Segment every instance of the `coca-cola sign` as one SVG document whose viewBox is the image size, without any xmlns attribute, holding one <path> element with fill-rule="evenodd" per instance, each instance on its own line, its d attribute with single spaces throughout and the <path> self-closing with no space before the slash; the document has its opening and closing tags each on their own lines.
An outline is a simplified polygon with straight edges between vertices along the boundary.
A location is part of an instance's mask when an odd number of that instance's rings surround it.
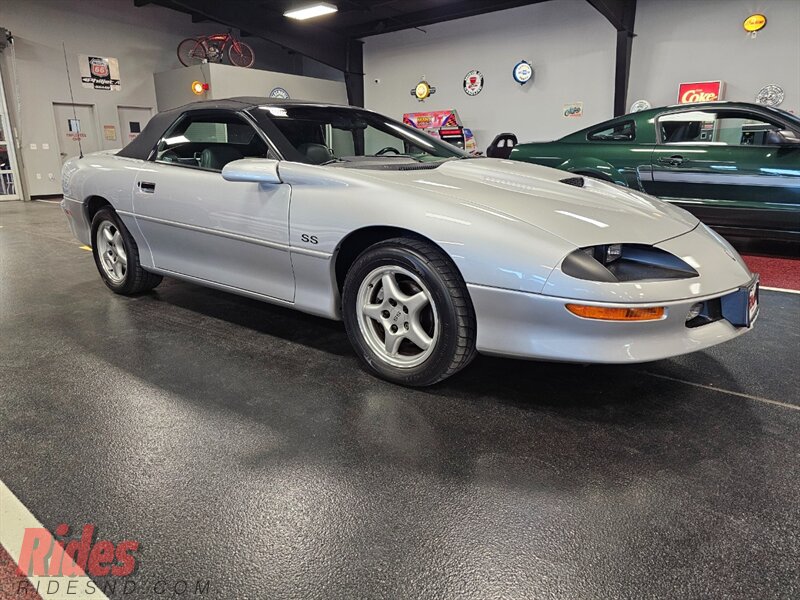
<svg viewBox="0 0 800 600">
<path fill-rule="evenodd" d="M 723 99 L 724 85 L 723 81 L 711 81 L 709 82 L 702 82 L 682 83 L 679 85 L 678 102 L 682 104 L 689 103 L 716 101 Z"/>
</svg>

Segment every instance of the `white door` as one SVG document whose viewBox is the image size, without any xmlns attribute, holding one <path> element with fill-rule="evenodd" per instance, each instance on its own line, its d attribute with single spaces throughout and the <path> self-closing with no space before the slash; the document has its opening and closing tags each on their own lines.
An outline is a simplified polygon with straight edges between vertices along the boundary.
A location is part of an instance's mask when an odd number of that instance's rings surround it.
<svg viewBox="0 0 800 600">
<path fill-rule="evenodd" d="M 53 103 L 58 140 L 62 163 L 74 156 L 78 156 L 81 152 L 85 155 L 100 150 L 100 141 L 98 136 L 96 119 L 93 105 Z"/>
<path fill-rule="evenodd" d="M 146 107 L 140 107 L 118 106 L 118 112 L 120 127 L 120 146 L 124 146 L 137 137 L 150 119 L 152 115 L 152 108 Z"/>
</svg>

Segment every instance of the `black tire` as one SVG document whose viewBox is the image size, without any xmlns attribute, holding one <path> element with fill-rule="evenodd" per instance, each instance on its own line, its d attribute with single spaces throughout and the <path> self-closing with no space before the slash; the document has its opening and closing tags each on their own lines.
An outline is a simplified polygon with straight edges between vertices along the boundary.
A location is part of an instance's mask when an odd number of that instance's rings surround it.
<svg viewBox="0 0 800 600">
<path fill-rule="evenodd" d="M 177 49 L 177 53 L 180 63 L 186 67 L 201 64 L 207 57 L 204 44 L 199 40 L 192 38 L 188 38 L 181 41 Z"/>
<path fill-rule="evenodd" d="M 97 211 L 92 221 L 91 231 L 92 251 L 97 269 L 107 287 L 117 294 L 126 295 L 132 295 L 151 290 L 160 284 L 162 280 L 162 276 L 146 271 L 141 267 L 138 248 L 135 241 L 115 211 L 110 206 L 106 206 Z M 98 232 L 107 222 L 112 233 L 119 232 L 126 257 L 126 265 L 120 281 L 114 281 L 101 263 L 100 250 L 101 242 L 98 242 Z"/>
<path fill-rule="evenodd" d="M 349 339 L 359 357 L 369 369 L 384 379 L 406 386 L 425 386 L 432 385 L 454 374 L 468 364 L 475 357 L 476 323 L 474 310 L 465 284 L 458 270 L 447 255 L 431 243 L 409 238 L 394 238 L 375 244 L 367 249 L 356 259 L 347 272 L 342 297 L 343 319 Z M 361 308 L 359 304 L 359 291 L 364 280 L 381 267 L 398 267 L 414 275 L 427 289 L 433 301 L 428 310 L 435 311 L 439 326 L 431 352 L 420 365 L 400 367 L 388 363 L 372 349 L 361 328 Z M 378 332 L 381 326 L 376 324 Z"/>
<path fill-rule="evenodd" d="M 253 67 L 255 57 L 253 49 L 247 44 L 239 40 L 237 44 L 231 43 L 228 48 L 228 56 L 230 63 L 234 66 L 245 68 Z M 238 51 L 236 45 L 238 45 Z"/>
</svg>

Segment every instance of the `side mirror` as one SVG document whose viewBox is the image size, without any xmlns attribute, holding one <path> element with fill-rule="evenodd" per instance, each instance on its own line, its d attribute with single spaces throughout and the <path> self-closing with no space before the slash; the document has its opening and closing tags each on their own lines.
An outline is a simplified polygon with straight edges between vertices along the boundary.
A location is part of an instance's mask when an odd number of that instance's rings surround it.
<svg viewBox="0 0 800 600">
<path fill-rule="evenodd" d="M 800 136 L 792 130 L 784 129 L 779 131 L 775 132 L 777 137 L 777 145 L 784 146 L 791 146 L 800 145 Z"/>
<path fill-rule="evenodd" d="M 278 171 L 278 161 L 270 159 L 250 158 L 233 161 L 225 165 L 222 171 L 222 177 L 228 181 L 273 184 L 282 183 Z"/>
</svg>

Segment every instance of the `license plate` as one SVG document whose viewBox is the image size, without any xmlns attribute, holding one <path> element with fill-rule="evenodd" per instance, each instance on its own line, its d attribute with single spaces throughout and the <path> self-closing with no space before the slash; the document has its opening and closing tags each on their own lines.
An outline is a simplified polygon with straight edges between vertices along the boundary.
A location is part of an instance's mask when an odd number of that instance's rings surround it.
<svg viewBox="0 0 800 600">
<path fill-rule="evenodd" d="M 757 318 L 759 311 L 759 281 L 757 275 L 755 281 L 748 287 L 748 326 L 750 326 Z"/>
</svg>

